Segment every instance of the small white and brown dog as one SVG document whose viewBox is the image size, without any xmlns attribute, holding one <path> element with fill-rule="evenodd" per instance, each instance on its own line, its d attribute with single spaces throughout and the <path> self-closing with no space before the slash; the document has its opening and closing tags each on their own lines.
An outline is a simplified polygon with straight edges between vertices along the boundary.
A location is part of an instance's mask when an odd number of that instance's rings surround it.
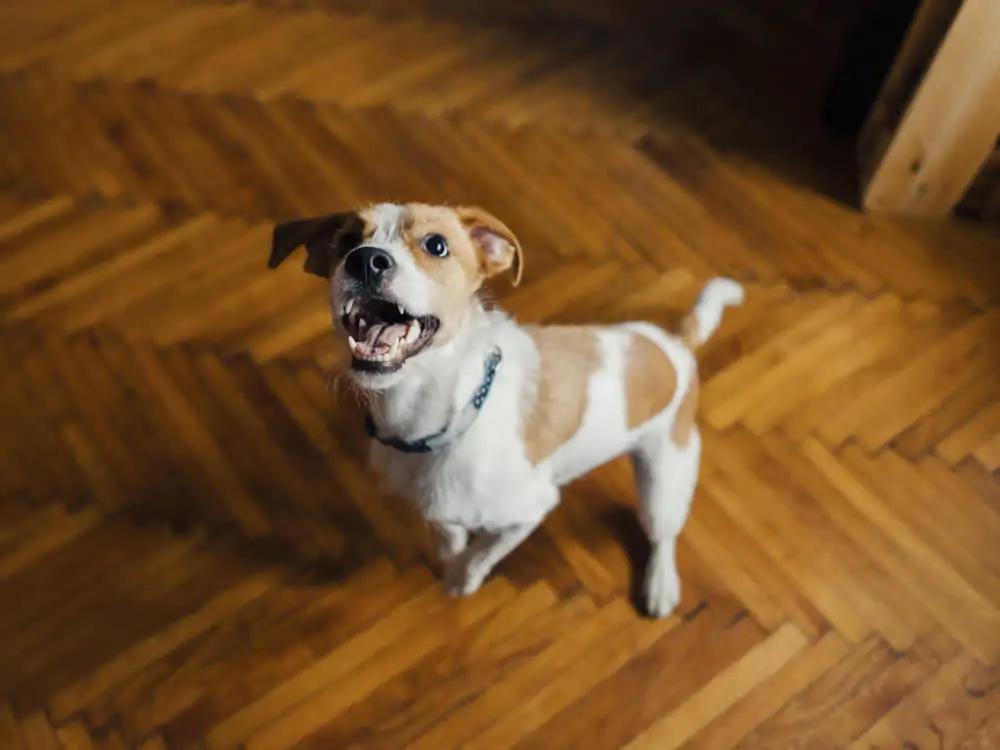
<svg viewBox="0 0 1000 750">
<path fill-rule="evenodd" d="M 560 487 L 615 457 L 628 453 L 635 468 L 642 525 L 653 547 L 645 579 L 646 607 L 654 617 L 669 614 L 681 599 L 674 546 L 688 515 L 699 472 L 701 441 L 695 422 L 699 381 L 694 350 L 717 329 L 725 307 L 742 303 L 743 288 L 730 278 L 709 281 L 677 336 L 645 322 L 606 326 L 525 326 L 483 304 L 478 292 L 486 279 L 508 271 L 517 285 L 523 270 L 522 248 L 513 233 L 494 216 L 478 208 L 383 203 L 353 212 L 280 224 L 275 229 L 269 266 L 274 268 L 300 246 L 307 248 L 306 270 L 328 280 L 335 326 L 353 355 L 350 376 L 368 399 L 372 465 L 386 477 L 392 489 L 412 500 L 437 531 L 447 590 L 459 596 L 474 593 L 494 567 L 534 531 L 559 501 Z"/>
</svg>

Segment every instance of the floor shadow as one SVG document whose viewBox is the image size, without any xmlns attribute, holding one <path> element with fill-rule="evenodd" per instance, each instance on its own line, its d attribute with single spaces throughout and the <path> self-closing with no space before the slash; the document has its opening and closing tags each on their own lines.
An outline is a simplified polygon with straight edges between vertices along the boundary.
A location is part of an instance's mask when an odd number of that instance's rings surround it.
<svg viewBox="0 0 1000 750">
<path fill-rule="evenodd" d="M 660 3 L 637 0 L 545 0 L 541 2 L 487 0 L 473 4 L 452 0 L 376 0 L 362 4 L 354 0 L 313 0 L 306 5 L 399 17 L 403 14 L 456 23 L 494 26 L 509 36 L 508 55 L 531 54 L 539 49 L 556 49 L 570 37 L 579 38 L 574 53 L 581 59 L 581 84 L 595 101 L 620 103 L 622 110 L 636 110 L 660 135 L 680 130 L 697 135 L 715 150 L 751 159 L 786 179 L 852 207 L 858 205 L 857 176 L 852 135 L 841 126 L 851 113 L 842 114 L 839 129 L 824 126 L 832 118 L 824 107 L 852 28 L 873 8 L 877 0 L 771 0 L 751 4 L 741 0 L 676 0 Z M 649 153 L 655 162 L 659 156 L 654 148 Z"/>
<path fill-rule="evenodd" d="M 610 534 L 624 549 L 630 562 L 631 570 L 628 593 L 630 603 L 636 611 L 646 616 L 647 612 L 643 589 L 643 577 L 650 555 L 650 544 L 633 509 L 621 506 L 607 508 L 601 516 L 600 523 L 608 530 Z"/>
<path fill-rule="evenodd" d="M 264 498 L 259 496 L 254 500 L 269 517 L 273 528 L 261 535 L 249 534 L 232 518 L 221 518 L 206 507 L 211 501 L 204 497 L 171 496 L 158 487 L 144 490 L 140 487 L 135 490 L 128 505 L 122 507 L 119 514 L 138 529 L 166 526 L 176 538 L 206 532 L 213 540 L 213 547 L 225 548 L 229 557 L 251 569 L 279 569 L 290 584 L 305 587 L 321 587 L 346 583 L 359 570 L 378 557 L 373 541 L 360 545 L 323 543 L 327 539 L 344 532 L 334 521 L 327 521 L 283 507 L 280 497 Z M 335 495 L 327 498 L 335 514 L 340 503 Z"/>
</svg>

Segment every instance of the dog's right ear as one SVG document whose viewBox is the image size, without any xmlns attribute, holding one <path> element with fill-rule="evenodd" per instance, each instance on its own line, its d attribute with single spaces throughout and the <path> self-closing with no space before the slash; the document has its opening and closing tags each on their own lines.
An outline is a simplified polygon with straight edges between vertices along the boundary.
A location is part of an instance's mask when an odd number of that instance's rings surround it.
<svg viewBox="0 0 1000 750">
<path fill-rule="evenodd" d="M 464 206 L 455 209 L 459 219 L 468 232 L 471 239 L 479 253 L 482 266 L 486 279 L 507 270 L 511 272 L 512 283 L 514 287 L 520 283 L 523 272 L 523 253 L 520 243 L 514 233 L 495 216 L 481 208 L 474 206 Z"/>
<path fill-rule="evenodd" d="M 305 246 L 308 255 L 303 270 L 328 279 L 338 259 L 362 242 L 364 223 L 357 212 L 346 212 L 283 223 L 275 226 L 272 237 L 272 245 L 268 268 L 275 269 L 300 246 Z"/>
</svg>

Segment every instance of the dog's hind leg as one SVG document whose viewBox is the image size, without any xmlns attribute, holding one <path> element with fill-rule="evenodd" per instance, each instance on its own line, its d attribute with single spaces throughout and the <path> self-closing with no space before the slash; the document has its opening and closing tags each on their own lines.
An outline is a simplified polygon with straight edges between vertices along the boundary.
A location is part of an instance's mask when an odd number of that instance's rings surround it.
<svg viewBox="0 0 1000 750">
<path fill-rule="evenodd" d="M 692 428 L 684 445 L 678 445 L 669 430 L 657 425 L 642 438 L 632 455 L 639 497 L 639 518 L 651 544 L 651 552 L 645 576 L 645 597 L 648 613 L 656 618 L 670 614 L 680 602 L 681 588 L 676 562 L 676 541 L 687 519 L 697 484 L 700 463 L 701 437 L 696 427 Z"/>
</svg>

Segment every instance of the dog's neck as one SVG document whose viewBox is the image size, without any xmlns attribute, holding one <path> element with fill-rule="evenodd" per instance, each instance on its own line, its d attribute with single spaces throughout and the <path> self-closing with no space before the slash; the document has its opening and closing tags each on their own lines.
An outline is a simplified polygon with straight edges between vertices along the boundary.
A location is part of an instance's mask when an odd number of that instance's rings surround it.
<svg viewBox="0 0 1000 750">
<path fill-rule="evenodd" d="M 416 440 L 438 432 L 450 422 L 470 401 L 475 391 L 482 383 L 484 362 L 493 347 L 489 315 L 478 302 L 470 307 L 468 316 L 452 340 L 440 347 L 428 350 L 409 364 L 407 374 L 401 381 L 386 389 L 369 393 L 369 404 L 372 417 L 379 434 L 406 440 Z"/>
</svg>

